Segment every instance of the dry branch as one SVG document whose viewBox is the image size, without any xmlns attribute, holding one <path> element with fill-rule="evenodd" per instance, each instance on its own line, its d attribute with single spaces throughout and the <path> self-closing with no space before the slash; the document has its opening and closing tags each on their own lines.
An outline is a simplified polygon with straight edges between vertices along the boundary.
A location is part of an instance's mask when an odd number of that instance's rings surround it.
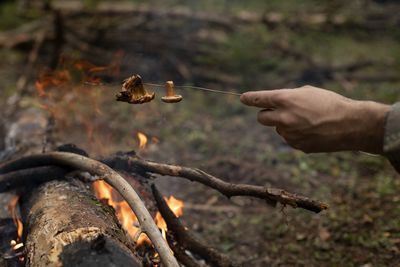
<svg viewBox="0 0 400 267">
<path fill-rule="evenodd" d="M 174 214 L 171 210 L 168 205 L 163 198 L 161 194 L 157 189 L 155 185 L 152 185 L 152 190 L 159 210 L 161 214 L 165 220 L 167 224 L 168 231 L 172 232 L 174 237 L 181 246 L 194 253 L 200 256 L 205 260 L 212 266 L 221 267 L 232 267 L 237 265 L 232 263 L 228 257 L 220 253 L 216 250 L 208 246 L 204 245 L 189 233 L 187 229 L 182 225 L 180 221 Z"/>
<path fill-rule="evenodd" d="M 62 179 L 67 172 L 64 168 L 62 168 L 55 166 L 44 166 L 42 167 L 32 168 L 20 170 L 15 171 L 4 174 L 0 174 L 0 193 L 9 191 L 19 187 L 28 186 L 26 185 L 41 183 L 49 181 L 56 179 Z"/>
<path fill-rule="evenodd" d="M 58 165 L 85 171 L 99 176 L 116 189 L 127 202 L 134 212 L 137 217 L 141 227 L 141 230 L 148 235 L 158 253 L 164 265 L 168 267 L 170 266 L 177 267 L 179 266 L 170 249 L 167 243 L 163 238 L 152 218 L 142 201 L 130 184 L 111 168 L 99 162 L 89 158 L 71 153 L 61 152 L 54 152 L 37 155 L 29 156 L 6 163 L 0 166 L 0 173 L 41 166 L 52 165 Z"/>
<path fill-rule="evenodd" d="M 299 195 L 290 193 L 282 189 L 260 186 L 244 184 L 237 184 L 226 182 L 203 171 L 196 169 L 174 165 L 158 163 L 144 160 L 135 156 L 123 156 L 123 157 L 105 160 L 107 165 L 113 164 L 112 161 L 126 161 L 125 168 L 131 169 L 136 171 L 156 173 L 156 174 L 165 175 L 184 178 L 201 183 L 218 191 L 229 198 L 235 196 L 248 196 L 266 200 L 266 201 L 274 203 L 278 202 L 284 205 L 289 205 L 297 209 L 297 207 L 312 211 L 317 213 L 328 208 L 327 204 Z"/>
<path fill-rule="evenodd" d="M 166 236 L 168 242 L 170 246 L 173 251 L 175 256 L 180 263 L 181 263 L 186 267 L 200 267 L 200 265 L 193 259 L 188 255 L 186 253 L 184 249 L 175 241 L 173 235 L 168 232 Z"/>
</svg>

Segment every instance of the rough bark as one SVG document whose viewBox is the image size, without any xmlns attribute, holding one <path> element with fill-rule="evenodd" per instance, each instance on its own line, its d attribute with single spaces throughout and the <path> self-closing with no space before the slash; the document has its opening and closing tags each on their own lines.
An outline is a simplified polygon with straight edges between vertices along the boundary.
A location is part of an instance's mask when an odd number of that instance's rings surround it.
<svg viewBox="0 0 400 267">
<path fill-rule="evenodd" d="M 21 210 L 25 222 L 26 234 L 26 250 L 27 266 L 141 266 L 136 257 L 132 254 L 129 242 L 113 214 L 113 210 L 102 205 L 82 183 L 75 181 L 53 181 L 44 184 L 23 197 Z"/>
</svg>

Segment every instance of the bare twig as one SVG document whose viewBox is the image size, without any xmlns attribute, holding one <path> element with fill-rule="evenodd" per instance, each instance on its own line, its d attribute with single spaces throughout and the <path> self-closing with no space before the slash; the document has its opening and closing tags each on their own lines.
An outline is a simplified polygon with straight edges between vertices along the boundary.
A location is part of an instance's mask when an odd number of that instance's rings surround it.
<svg viewBox="0 0 400 267">
<path fill-rule="evenodd" d="M 289 205 L 297 209 L 297 207 L 312 211 L 317 213 L 328 208 L 327 204 L 299 195 L 290 193 L 282 189 L 259 186 L 254 185 L 229 183 L 198 169 L 194 169 L 175 165 L 163 164 L 144 160 L 135 156 L 124 156 L 119 158 L 120 161 L 126 161 L 126 164 L 119 166 L 137 171 L 156 173 L 161 175 L 165 175 L 184 178 L 201 183 L 218 191 L 229 198 L 235 196 L 248 196 L 266 200 L 266 201 L 274 203 L 278 202 L 284 205 Z M 107 160 L 104 161 L 109 165 L 113 159 Z"/>
<path fill-rule="evenodd" d="M 183 247 L 192 252 L 200 256 L 210 264 L 213 266 L 222 267 L 232 267 L 237 265 L 232 263 L 228 257 L 220 253 L 216 250 L 205 245 L 200 242 L 189 233 L 170 209 L 168 205 L 163 198 L 161 194 L 153 183 L 152 189 L 158 208 L 160 212 L 167 224 L 168 231 L 170 231 L 176 239 L 179 244 Z"/>
<path fill-rule="evenodd" d="M 164 240 L 152 217 L 140 198 L 130 184 L 111 168 L 97 161 L 77 154 L 62 152 L 52 152 L 38 155 L 29 156 L 4 164 L 0 166 L 0 173 L 4 173 L 8 171 L 14 171 L 20 169 L 49 165 L 59 165 L 71 168 L 82 170 L 99 176 L 116 189 L 127 202 L 134 212 L 137 217 L 141 227 L 141 230 L 146 233 L 157 251 L 160 255 L 161 260 L 166 267 L 179 267 L 178 263 L 172 253 L 165 239 Z"/>
</svg>

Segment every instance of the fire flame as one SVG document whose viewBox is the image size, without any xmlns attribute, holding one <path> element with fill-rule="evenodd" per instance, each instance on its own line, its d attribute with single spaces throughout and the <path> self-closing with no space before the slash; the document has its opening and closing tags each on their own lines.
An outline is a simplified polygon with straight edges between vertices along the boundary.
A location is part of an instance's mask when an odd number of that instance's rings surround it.
<svg viewBox="0 0 400 267">
<path fill-rule="evenodd" d="M 103 94 L 110 88 L 99 86 L 92 86 L 102 84 L 101 77 L 105 76 L 119 79 L 120 65 L 123 58 L 123 51 L 118 51 L 114 55 L 110 64 L 99 66 L 89 62 L 66 56 L 62 56 L 56 69 L 52 70 L 44 68 L 39 69 L 39 73 L 35 85 L 36 90 L 38 97 L 35 103 L 50 115 L 60 129 L 87 129 L 87 135 L 70 135 L 66 137 L 71 143 L 77 143 L 85 149 L 95 154 L 110 154 L 111 146 L 105 145 L 110 143 L 113 137 L 110 125 L 106 119 L 98 119 L 104 115 L 101 109 L 109 104 L 109 95 Z M 75 114 L 75 116 L 70 116 L 70 114 Z"/>
<path fill-rule="evenodd" d="M 117 217 L 123 227 L 134 240 L 137 239 L 136 243 L 139 245 L 146 243 L 150 244 L 151 243 L 147 236 L 140 233 L 139 224 L 137 218 L 131 209 L 126 201 L 116 201 L 116 195 L 113 189 L 110 185 L 100 179 L 93 184 L 96 196 L 99 199 L 106 200 L 108 205 L 112 206 L 115 209 Z M 177 199 L 172 196 L 169 199 L 165 198 L 166 202 L 177 217 L 180 217 L 183 213 L 183 208 L 184 204 L 183 201 Z M 158 211 L 155 216 L 155 220 L 156 224 L 161 230 L 165 239 L 166 237 L 167 226 L 165 221 Z"/>
<path fill-rule="evenodd" d="M 148 140 L 147 136 L 143 133 L 139 132 L 138 131 L 137 136 L 139 143 L 139 148 L 140 150 L 144 150 L 146 147 Z"/>
<path fill-rule="evenodd" d="M 16 224 L 17 229 L 17 233 L 18 239 L 16 240 L 21 241 L 22 239 L 23 229 L 23 225 L 21 220 L 20 219 L 17 214 L 16 208 L 18 203 L 19 197 L 20 196 L 14 196 L 10 201 L 8 205 L 8 210 L 13 219 L 15 226 Z"/>
</svg>

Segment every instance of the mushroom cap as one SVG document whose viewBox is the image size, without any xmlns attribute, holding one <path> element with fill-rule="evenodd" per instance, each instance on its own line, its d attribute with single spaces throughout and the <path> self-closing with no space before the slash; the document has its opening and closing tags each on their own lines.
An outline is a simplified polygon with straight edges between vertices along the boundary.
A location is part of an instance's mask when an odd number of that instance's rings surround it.
<svg viewBox="0 0 400 267">
<path fill-rule="evenodd" d="M 164 96 L 160 99 L 164 102 L 169 103 L 175 103 L 179 102 L 184 98 L 180 95 L 174 95 L 172 96 Z"/>
<path fill-rule="evenodd" d="M 130 95 L 128 91 L 122 91 L 116 94 L 116 100 L 119 101 L 128 102 L 131 96 Z"/>
<path fill-rule="evenodd" d="M 137 97 L 132 97 L 128 102 L 131 104 L 141 104 L 146 103 L 152 101 L 155 97 L 155 93 L 146 93 L 145 95 Z"/>
<path fill-rule="evenodd" d="M 116 94 L 116 97 L 117 101 L 121 101 L 126 102 L 132 104 L 141 104 L 146 103 L 151 101 L 155 98 L 155 94 L 156 93 L 152 92 L 151 93 L 147 92 L 143 85 L 141 77 L 138 75 L 134 75 L 124 80 L 122 87 L 122 91 Z"/>
</svg>

